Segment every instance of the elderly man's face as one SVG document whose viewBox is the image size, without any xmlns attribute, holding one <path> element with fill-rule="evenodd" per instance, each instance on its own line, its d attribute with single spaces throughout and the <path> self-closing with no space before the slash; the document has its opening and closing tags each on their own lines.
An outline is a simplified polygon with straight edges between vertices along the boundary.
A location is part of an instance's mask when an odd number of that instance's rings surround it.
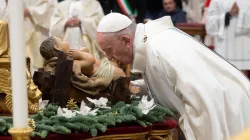
<svg viewBox="0 0 250 140">
<path fill-rule="evenodd" d="M 175 10 L 176 8 L 176 4 L 174 0 L 163 0 L 163 6 L 165 11 L 167 12 L 171 12 Z"/>
<path fill-rule="evenodd" d="M 119 63 L 125 64 L 129 64 L 132 63 L 133 59 L 133 38 L 126 35 L 123 35 L 119 37 L 117 36 L 113 36 L 115 37 L 111 38 L 106 35 L 102 33 L 97 33 L 97 41 L 100 47 L 106 54 L 109 59 L 113 59 Z"/>
</svg>

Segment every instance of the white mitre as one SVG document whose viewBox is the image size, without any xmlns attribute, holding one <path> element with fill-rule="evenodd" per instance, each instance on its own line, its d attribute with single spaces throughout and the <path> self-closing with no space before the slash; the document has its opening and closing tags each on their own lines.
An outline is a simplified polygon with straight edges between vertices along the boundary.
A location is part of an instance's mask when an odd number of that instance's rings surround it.
<svg viewBox="0 0 250 140">
<path fill-rule="evenodd" d="M 97 30 L 97 32 L 101 32 L 105 33 L 112 32 L 116 32 L 126 28 L 127 27 L 132 24 L 132 20 L 131 20 L 126 16 L 119 13 L 111 13 L 103 17 L 99 23 Z"/>
</svg>

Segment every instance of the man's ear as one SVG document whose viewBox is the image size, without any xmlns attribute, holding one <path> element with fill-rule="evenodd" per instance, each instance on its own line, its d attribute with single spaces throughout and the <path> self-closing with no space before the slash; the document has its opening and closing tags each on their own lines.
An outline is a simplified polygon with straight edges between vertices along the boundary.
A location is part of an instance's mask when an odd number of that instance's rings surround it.
<svg viewBox="0 0 250 140">
<path fill-rule="evenodd" d="M 130 45 L 131 47 L 132 40 L 130 36 L 126 35 L 122 35 L 121 38 L 121 39 L 124 43 L 125 45 L 129 47 Z"/>
</svg>

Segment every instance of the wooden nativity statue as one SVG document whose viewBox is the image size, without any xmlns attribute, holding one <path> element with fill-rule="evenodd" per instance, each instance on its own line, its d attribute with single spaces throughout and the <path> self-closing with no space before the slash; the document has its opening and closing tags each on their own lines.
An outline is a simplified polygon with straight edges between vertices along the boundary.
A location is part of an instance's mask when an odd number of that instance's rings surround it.
<svg viewBox="0 0 250 140">
<path fill-rule="evenodd" d="M 116 64 L 110 62 L 107 57 L 103 53 L 100 59 L 96 59 L 93 55 L 89 53 L 89 51 L 85 46 L 81 49 L 75 50 L 77 49 L 71 49 L 68 43 L 60 38 L 56 37 L 50 37 L 41 43 L 40 52 L 43 57 L 46 61 L 43 70 L 47 72 L 55 73 L 58 66 L 58 61 L 59 55 L 63 53 L 68 57 L 72 59 L 73 62 L 72 67 L 72 72 L 71 70 L 72 75 L 70 79 L 70 84 L 72 85 L 73 89 L 77 89 L 78 93 L 74 93 L 76 92 L 70 88 L 69 94 L 70 98 L 74 98 L 75 100 L 79 101 L 83 100 L 86 96 L 99 96 L 100 93 L 104 91 L 110 86 L 111 82 L 116 80 L 120 77 L 124 77 L 126 76 L 123 70 L 119 68 Z M 126 89 L 131 89 L 130 92 L 134 94 L 139 92 L 139 89 L 131 86 L 133 85 L 129 85 L 129 80 L 125 80 L 127 81 L 124 86 L 129 87 Z M 79 91 L 82 92 L 83 93 L 79 93 Z M 60 77 L 63 75 L 59 75 Z M 66 73 L 61 73 L 64 74 Z M 40 80 L 35 80 L 38 81 Z"/>
</svg>

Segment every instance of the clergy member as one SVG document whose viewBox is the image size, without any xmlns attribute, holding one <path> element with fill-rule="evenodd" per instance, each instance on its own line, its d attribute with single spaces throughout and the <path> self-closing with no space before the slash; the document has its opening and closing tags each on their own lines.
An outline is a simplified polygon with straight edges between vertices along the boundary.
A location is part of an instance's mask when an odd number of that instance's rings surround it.
<svg viewBox="0 0 250 140">
<path fill-rule="evenodd" d="M 8 18 L 7 5 L 7 0 L 0 0 L 0 20 L 2 20 L 8 22 Z"/>
<path fill-rule="evenodd" d="M 170 17 L 165 17 L 143 24 L 136 25 L 129 19 L 125 16 L 115 13 L 110 13 L 101 20 L 97 30 L 97 41 L 102 49 L 110 59 L 112 58 L 121 63 L 126 64 L 132 63 L 133 72 L 142 73 L 145 85 L 148 89 L 150 96 L 156 100 L 156 102 L 166 107 L 177 110 L 181 116 L 179 119 L 179 124 L 187 140 L 228 140 L 233 136 L 244 130 L 245 128 L 250 127 L 250 81 L 237 69 L 218 55 L 193 38 L 174 27 L 171 21 Z"/>
<path fill-rule="evenodd" d="M 183 9 L 187 14 L 187 22 L 190 23 L 199 23 L 201 21 L 202 17 L 202 11 L 204 0 L 182 0 L 183 8 Z"/>
<path fill-rule="evenodd" d="M 204 9 L 203 8 L 204 11 L 202 17 L 201 23 L 204 24 L 205 24 L 206 20 L 207 12 L 208 12 L 208 8 L 210 4 L 211 0 L 205 0 Z"/>
<path fill-rule="evenodd" d="M 24 9 L 25 34 L 27 55 L 31 60 L 31 64 L 30 68 L 32 73 L 39 68 L 43 67 L 44 60 L 40 54 L 39 49 L 40 45 L 44 39 L 46 39 L 49 35 L 50 19 L 54 11 L 57 0 L 21 0 L 23 1 Z M 7 8 L 8 0 L 0 0 L 0 18 L 8 22 L 8 10 Z"/>
<path fill-rule="evenodd" d="M 59 37 L 69 42 L 71 48 L 74 49 L 80 49 L 83 47 L 87 47 L 90 51 L 91 55 L 92 54 L 99 59 L 98 51 L 96 51 L 97 49 L 96 36 L 96 30 L 99 22 L 104 15 L 103 10 L 101 6 L 98 1 L 94 0 L 65 0 L 67 1 L 63 1 L 58 4 L 57 9 L 51 20 L 51 35 Z"/>
<path fill-rule="evenodd" d="M 241 70 L 245 71 L 250 70 L 250 45 L 249 47 L 250 41 L 250 4 L 249 0 L 226 0 L 228 1 L 220 0 L 212 0 L 209 7 L 206 19 L 206 28 L 208 33 L 214 37 L 214 41 L 215 51 L 218 53 L 228 61 L 234 65 Z"/>
</svg>

